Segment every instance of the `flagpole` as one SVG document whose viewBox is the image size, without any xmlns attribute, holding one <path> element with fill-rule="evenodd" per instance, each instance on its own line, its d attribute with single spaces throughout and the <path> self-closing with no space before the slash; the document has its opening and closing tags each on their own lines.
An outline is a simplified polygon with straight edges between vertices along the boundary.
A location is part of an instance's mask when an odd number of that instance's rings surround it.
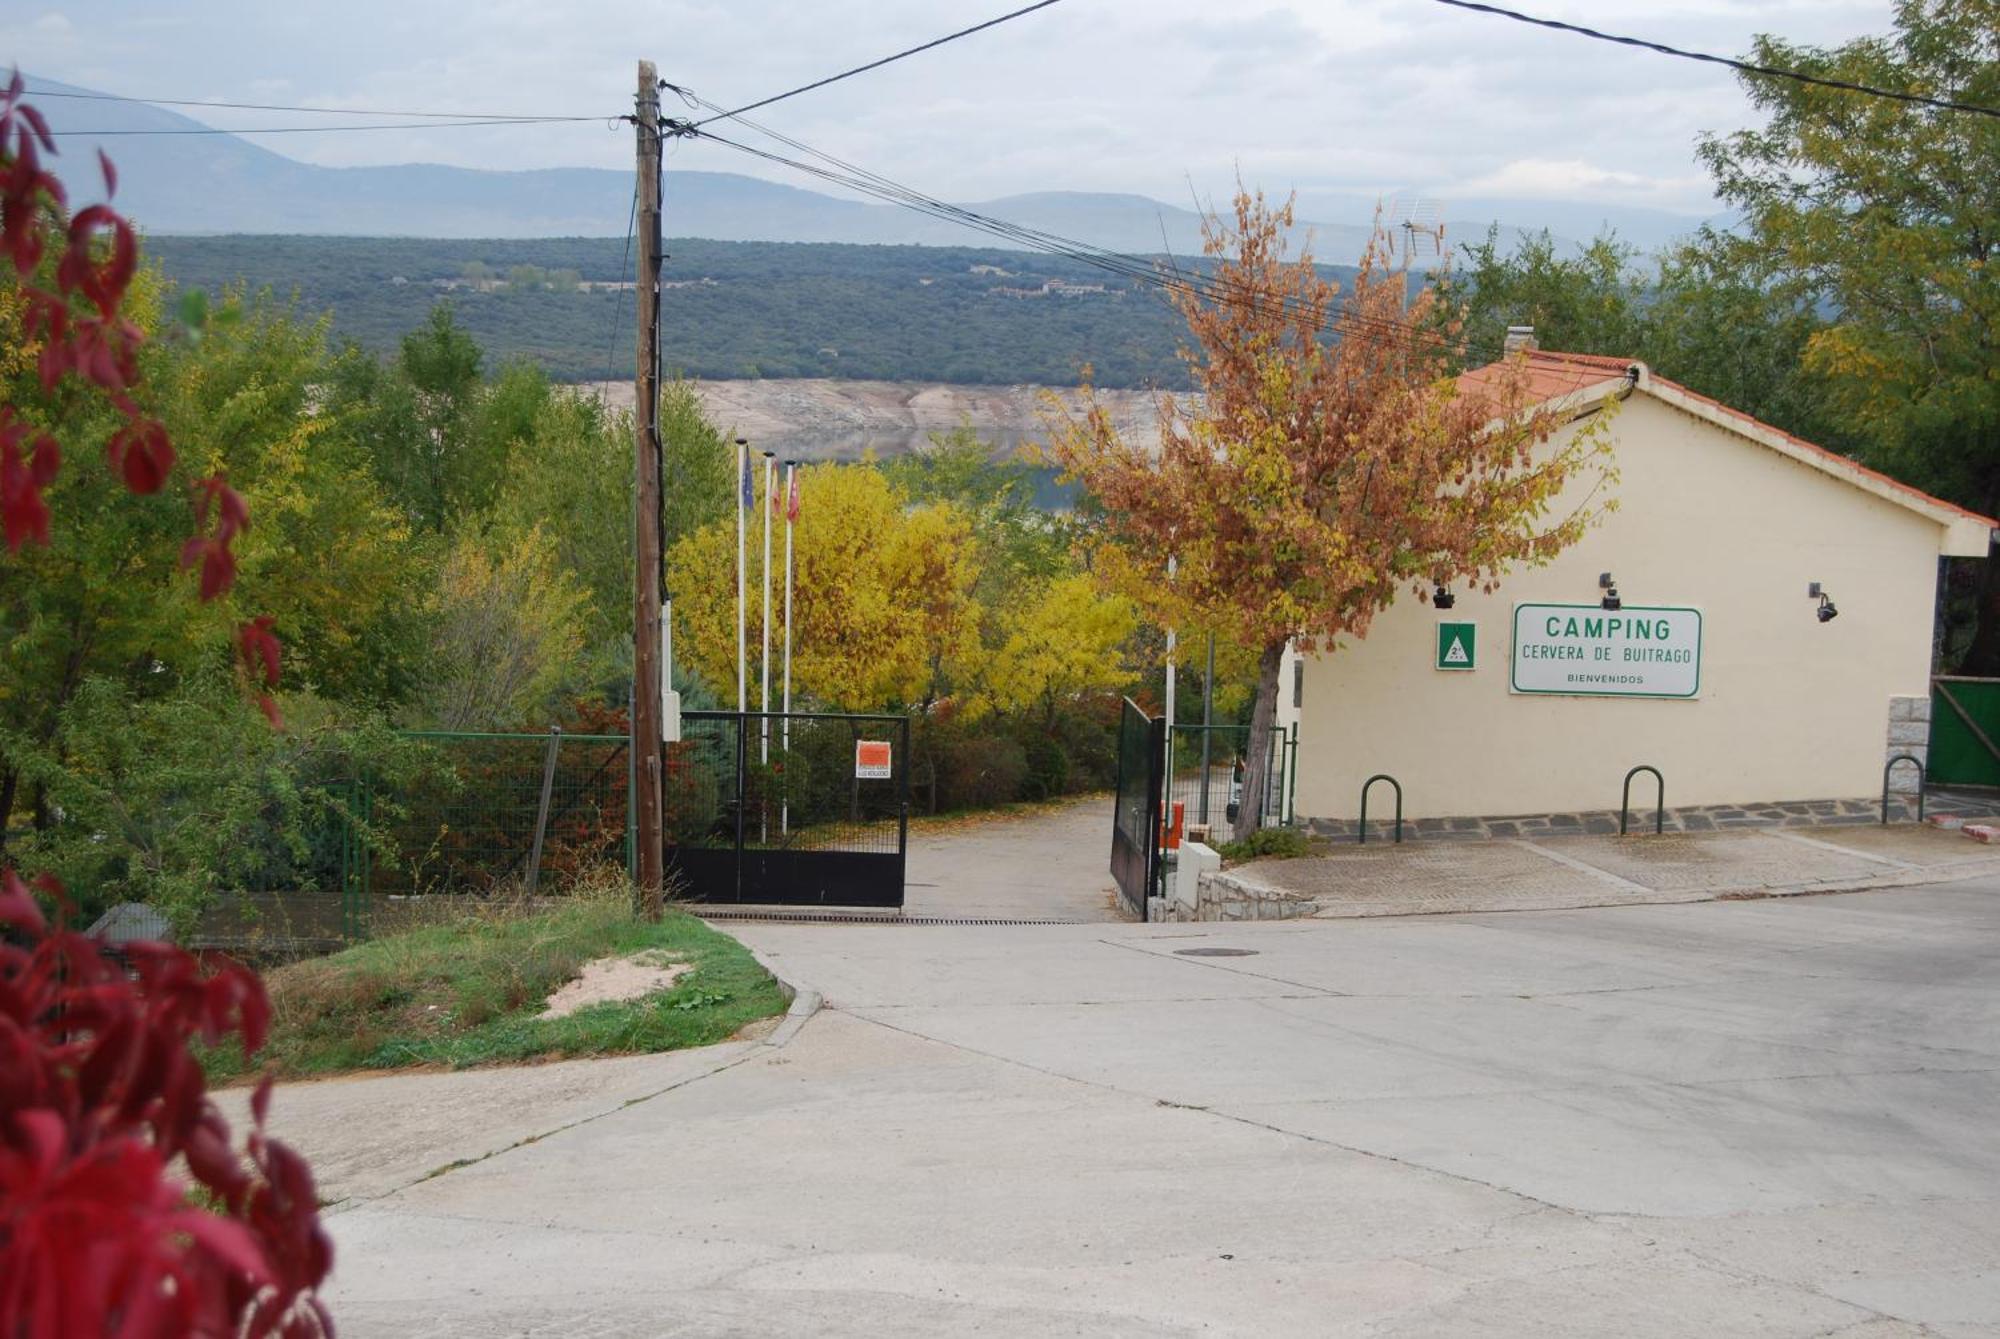
<svg viewBox="0 0 2000 1339">
<path fill-rule="evenodd" d="M 760 761 L 768 766 L 769 758 L 770 659 L 772 583 L 771 565 L 772 517 L 777 506 L 776 485 L 776 465 L 774 452 L 766 450 L 764 454 L 764 499 L 762 571 L 763 605 L 761 633 L 760 679 L 760 713 L 764 713 L 761 728 Z"/>
<path fill-rule="evenodd" d="M 748 439 L 736 438 L 741 493 L 737 510 L 737 636 L 738 646 L 737 709 L 740 714 L 747 712 L 746 543 L 745 517 L 750 501 Z"/>
<path fill-rule="evenodd" d="M 782 661 L 782 686 L 781 753 L 789 759 L 789 733 L 791 706 L 791 673 L 794 525 L 798 512 L 796 461 L 788 460 L 785 465 L 786 513 L 784 555 L 784 627 Z M 781 808 L 781 833 L 788 832 L 788 800 Z"/>
</svg>

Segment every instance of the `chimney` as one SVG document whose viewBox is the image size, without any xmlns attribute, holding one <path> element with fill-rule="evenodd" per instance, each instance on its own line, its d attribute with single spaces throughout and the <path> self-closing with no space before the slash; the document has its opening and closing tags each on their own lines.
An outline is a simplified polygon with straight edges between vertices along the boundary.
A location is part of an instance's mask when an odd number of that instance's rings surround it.
<svg viewBox="0 0 2000 1339">
<path fill-rule="evenodd" d="M 1504 354 L 1511 357 L 1516 354 L 1533 352 L 1538 348 L 1533 326 L 1508 326 L 1503 345 Z"/>
</svg>

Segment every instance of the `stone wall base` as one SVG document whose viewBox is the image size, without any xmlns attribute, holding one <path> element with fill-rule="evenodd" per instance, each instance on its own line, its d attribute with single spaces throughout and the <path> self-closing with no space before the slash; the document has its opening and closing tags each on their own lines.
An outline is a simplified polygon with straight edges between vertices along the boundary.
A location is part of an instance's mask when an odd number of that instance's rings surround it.
<svg viewBox="0 0 2000 1339">
<path fill-rule="evenodd" d="M 1238 879 L 1223 870 L 1199 873 L 1194 902 L 1165 899 L 1165 920 L 1180 922 L 1250 921 L 1299 918 L 1311 915 L 1317 906 L 1312 900 L 1296 897 L 1281 891 Z"/>
<path fill-rule="evenodd" d="M 1664 813 L 1664 831 L 1695 832 L 1764 827 L 1846 826 L 1880 822 L 1883 815 L 1880 796 L 1863 799 L 1833 799 L 1669 808 Z M 1615 834 L 1619 829 L 1618 811 L 1600 810 L 1548 814 L 1410 819 L 1403 824 L 1404 840 L 1477 840 Z M 1301 824 L 1314 835 L 1353 840 L 1359 829 L 1355 819 L 1300 819 Z M 1916 818 L 1916 798 L 1891 794 L 1889 802 L 1889 821 L 1910 821 Z M 1629 832 L 1652 832 L 1656 810 L 1636 804 L 1630 812 Z M 1370 818 L 1368 841 L 1394 839 L 1394 821 Z"/>
</svg>

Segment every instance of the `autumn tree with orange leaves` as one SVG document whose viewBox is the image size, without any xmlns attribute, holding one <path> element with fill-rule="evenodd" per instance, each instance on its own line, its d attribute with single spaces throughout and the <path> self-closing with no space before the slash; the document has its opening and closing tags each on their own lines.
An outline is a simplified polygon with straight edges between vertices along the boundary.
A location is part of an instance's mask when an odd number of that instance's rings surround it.
<svg viewBox="0 0 2000 1339">
<path fill-rule="evenodd" d="M 1310 652 L 1365 635 L 1374 616 L 1404 591 L 1426 600 L 1436 585 L 1471 584 L 1490 591 L 1511 566 L 1542 564 L 1579 538 L 1596 513 L 1592 502 L 1558 514 L 1558 497 L 1580 474 L 1611 469 L 1597 425 L 1553 445 L 1558 418 L 1527 403 L 1524 370 L 1504 373 L 1486 396 L 1460 396 L 1447 373 L 1458 329 L 1427 287 L 1413 286 L 1379 227 L 1347 292 L 1318 273 L 1308 251 L 1286 258 L 1293 209 L 1238 190 L 1233 227 L 1212 216 L 1204 226 L 1204 249 L 1215 265 L 1171 290 L 1191 335 L 1182 351 L 1197 395 L 1161 398 L 1159 449 L 1122 439 L 1110 415 L 1086 394 L 1082 413 L 1055 413 L 1050 424 L 1054 457 L 1103 505 L 1106 517 L 1096 568 L 1164 625 L 1213 627 L 1259 652 L 1259 674 L 1235 838 L 1246 836 L 1260 825 L 1281 659 L 1288 641 Z"/>
</svg>

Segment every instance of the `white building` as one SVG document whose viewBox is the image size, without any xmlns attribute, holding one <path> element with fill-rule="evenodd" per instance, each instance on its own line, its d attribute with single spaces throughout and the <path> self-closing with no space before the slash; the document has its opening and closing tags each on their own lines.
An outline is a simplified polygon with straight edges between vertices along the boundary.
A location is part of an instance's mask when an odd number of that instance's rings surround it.
<svg viewBox="0 0 2000 1339">
<path fill-rule="evenodd" d="M 1532 394 L 1568 417 L 1557 441 L 1614 398 L 1622 401 L 1609 428 L 1618 472 L 1617 509 L 1549 565 L 1511 573 L 1493 596 L 1459 589 L 1449 612 L 1405 596 L 1375 619 L 1366 638 L 1304 660 L 1296 812 L 1301 818 L 1352 821 L 1365 777 L 1387 772 L 1402 784 L 1409 818 L 1571 813 L 1618 808 L 1623 777 L 1639 763 L 1661 770 L 1670 808 L 1876 798 L 1890 755 L 1923 754 L 1940 556 L 1985 556 L 1995 524 L 1713 402 L 1626 360 L 1530 351 Z M 1634 785 L 1634 808 L 1652 808 L 1652 785 Z M 1371 819 L 1390 812 L 1385 788 L 1370 800 Z M 1460 379 L 1475 391 L 1494 368 Z"/>
</svg>

